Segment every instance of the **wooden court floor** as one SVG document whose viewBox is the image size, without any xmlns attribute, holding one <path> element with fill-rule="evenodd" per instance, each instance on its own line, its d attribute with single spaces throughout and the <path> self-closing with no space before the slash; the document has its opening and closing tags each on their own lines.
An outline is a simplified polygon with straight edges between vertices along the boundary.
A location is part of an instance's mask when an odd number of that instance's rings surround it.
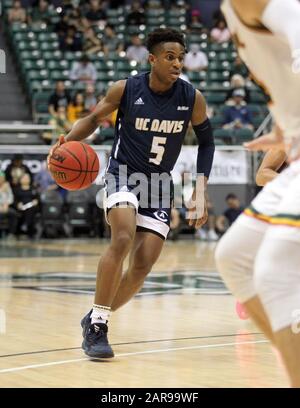
<svg viewBox="0 0 300 408">
<path fill-rule="evenodd" d="M 167 242 L 161 256 L 140 294 L 113 315 L 110 324 L 109 338 L 117 357 L 109 361 L 90 361 L 81 350 L 81 336 L 80 319 L 91 307 L 95 282 L 95 273 L 98 259 L 108 242 L 100 240 L 69 240 L 44 241 L 37 243 L 0 241 L 0 387 L 225 387 L 287 387 L 288 383 L 280 360 L 263 336 L 251 322 L 239 320 L 235 312 L 235 302 L 224 286 L 215 268 L 213 257 L 215 244 L 196 241 Z"/>
</svg>

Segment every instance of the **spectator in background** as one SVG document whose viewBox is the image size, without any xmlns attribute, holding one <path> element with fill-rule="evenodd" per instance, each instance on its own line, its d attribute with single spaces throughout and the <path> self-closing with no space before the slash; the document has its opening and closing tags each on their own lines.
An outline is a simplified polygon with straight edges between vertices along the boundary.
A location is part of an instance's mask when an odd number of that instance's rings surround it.
<svg viewBox="0 0 300 408">
<path fill-rule="evenodd" d="M 30 178 L 32 178 L 32 174 L 28 166 L 25 165 L 23 161 L 23 155 L 21 154 L 15 154 L 12 159 L 11 164 L 6 168 L 5 173 L 5 177 L 7 181 L 10 185 L 12 189 L 13 193 L 15 193 L 15 191 L 20 185 L 20 181 L 24 174 L 28 174 Z"/>
<path fill-rule="evenodd" d="M 244 92 L 244 100 L 246 103 L 250 103 L 250 93 L 248 89 L 246 87 L 245 79 L 240 75 L 238 74 L 234 74 L 231 79 L 230 88 L 227 93 L 226 98 L 226 105 L 234 105 L 234 101 L 232 97 L 234 90 L 238 89 L 242 89 Z"/>
<path fill-rule="evenodd" d="M 241 76 L 245 79 L 249 76 L 249 72 L 246 66 L 238 55 L 237 56 L 233 64 L 232 68 L 230 72 L 230 77 L 231 77 L 237 74 Z"/>
<path fill-rule="evenodd" d="M 225 20 L 222 19 L 217 22 L 215 27 L 212 29 L 211 34 L 211 39 L 213 42 L 220 43 L 227 42 L 230 40 L 231 36 L 229 29 L 227 27 Z"/>
<path fill-rule="evenodd" d="M 9 234 L 13 236 L 16 232 L 18 220 L 18 215 L 16 211 L 11 206 L 14 201 L 12 190 L 9 184 L 6 180 L 4 172 L 0 171 L 0 219 L 7 218 L 8 220 L 8 224 Z"/>
<path fill-rule="evenodd" d="M 68 106 L 67 111 L 67 116 L 69 123 L 74 124 L 74 122 L 78 120 L 80 118 L 81 112 L 85 109 L 84 102 L 84 97 L 82 93 L 81 92 L 77 92 L 74 97 L 72 101 Z"/>
<path fill-rule="evenodd" d="M 28 20 L 29 24 L 33 25 L 35 24 L 44 23 L 48 24 L 50 20 L 49 5 L 47 1 L 45 0 L 39 0 L 37 8 L 36 6 L 32 8 L 30 13 L 28 17 Z"/>
<path fill-rule="evenodd" d="M 122 43 L 119 38 L 118 38 L 113 26 L 109 24 L 108 23 L 105 27 L 104 32 L 103 39 L 103 46 L 105 55 L 107 55 L 112 52 L 118 53 L 124 50 L 124 47 Z"/>
<path fill-rule="evenodd" d="M 223 215 L 219 216 L 216 221 L 216 226 L 218 231 L 223 234 L 232 224 L 243 211 L 244 207 L 241 206 L 240 201 L 236 195 L 232 193 L 230 193 L 226 196 L 226 200 L 227 208 L 224 212 Z"/>
<path fill-rule="evenodd" d="M 76 27 L 72 26 L 69 26 L 66 33 L 64 32 L 59 33 L 59 46 L 61 50 L 61 51 L 65 52 L 66 51 L 71 51 L 75 52 L 78 51 L 82 51 L 82 40 L 81 35 L 80 33 L 76 31 Z"/>
<path fill-rule="evenodd" d="M 63 104 L 62 106 L 59 106 L 56 114 L 50 118 L 49 123 L 49 125 L 53 126 L 53 131 L 51 132 L 44 132 L 42 136 L 43 139 L 47 144 L 56 143 L 57 140 L 60 134 L 64 134 L 69 132 L 71 130 L 72 124 L 68 121 L 66 113 L 66 108 Z"/>
<path fill-rule="evenodd" d="M 35 226 L 35 217 L 38 211 L 39 199 L 36 190 L 32 188 L 30 175 L 24 174 L 20 180 L 20 186 L 16 189 L 15 194 L 15 207 L 17 208 L 20 218 L 19 224 L 21 232 L 27 234 L 32 240 L 36 231 Z"/>
<path fill-rule="evenodd" d="M 187 71 L 194 71 L 198 72 L 202 70 L 206 70 L 208 66 L 208 60 L 206 54 L 200 50 L 200 48 L 199 44 L 192 44 L 191 43 L 189 52 L 185 55 L 184 62 L 184 67 L 185 67 Z"/>
<path fill-rule="evenodd" d="M 95 67 L 93 63 L 89 61 L 91 60 L 89 58 L 86 54 L 81 57 L 80 61 L 76 62 L 74 62 L 72 68 L 70 72 L 70 80 L 79 82 L 78 81 L 84 84 L 90 83 L 94 83 L 96 81 L 97 77 L 97 72 Z"/>
<path fill-rule="evenodd" d="M 93 29 L 94 28 L 87 28 L 84 32 L 83 41 L 83 49 L 84 53 L 89 54 L 95 54 L 103 50 L 103 45 L 101 41 L 96 35 Z"/>
<path fill-rule="evenodd" d="M 66 109 L 69 103 L 70 103 L 71 99 L 69 92 L 65 89 L 65 86 L 63 81 L 58 81 L 56 84 L 55 92 L 50 96 L 49 100 L 49 104 L 48 108 L 50 115 L 54 117 L 56 114 L 60 106 L 64 106 Z"/>
<path fill-rule="evenodd" d="M 19 22 L 23 23 L 26 22 L 27 18 L 27 14 L 25 9 L 23 8 L 22 7 L 21 3 L 19 0 L 15 0 L 11 9 L 9 9 L 8 14 L 8 19 L 9 23 Z"/>
<path fill-rule="evenodd" d="M 201 20 L 200 11 L 196 9 L 193 9 L 191 12 L 191 16 L 190 21 L 188 25 L 188 31 L 191 33 L 201 33 L 203 30 L 203 25 Z"/>
<path fill-rule="evenodd" d="M 129 61 L 133 60 L 139 63 L 146 63 L 148 59 L 148 52 L 147 48 L 143 45 L 141 40 L 139 36 L 136 34 L 131 37 L 131 42 L 132 44 L 127 48 L 126 55 Z"/>
<path fill-rule="evenodd" d="M 90 0 L 89 3 L 89 9 L 85 16 L 88 21 L 90 25 L 97 25 L 101 22 L 106 20 L 107 16 L 106 17 L 106 12 L 104 11 L 102 2 L 98 0 Z"/>
<path fill-rule="evenodd" d="M 132 2 L 131 8 L 127 16 L 126 21 L 126 25 L 130 26 L 131 25 L 138 26 L 146 23 L 146 20 L 144 11 L 140 3 L 140 1 L 136 0 Z"/>
<path fill-rule="evenodd" d="M 90 84 L 87 84 L 85 91 L 84 98 L 84 109 L 90 112 L 93 111 L 97 104 L 97 99 L 95 95 L 95 89 L 94 85 Z"/>
<path fill-rule="evenodd" d="M 233 103 L 232 106 L 228 106 L 224 111 L 224 123 L 223 127 L 227 129 L 235 129 L 246 128 L 253 129 L 252 120 L 250 112 L 246 105 L 244 100 L 245 96 L 245 93 L 243 89 L 235 89 L 232 95 L 232 99 Z"/>
<path fill-rule="evenodd" d="M 212 202 L 208 196 L 207 192 L 206 194 L 206 198 L 208 214 L 208 219 L 206 223 L 200 229 L 196 230 L 195 235 L 196 238 L 200 238 L 202 240 L 213 241 L 217 241 L 219 238 L 216 232 L 216 218 L 214 210 L 214 207 Z"/>
<path fill-rule="evenodd" d="M 56 184 L 54 180 L 51 176 L 49 170 L 48 172 L 47 163 L 45 160 L 42 163 L 40 172 L 36 173 L 34 176 L 34 185 L 36 188 L 39 195 L 45 192 L 45 191 L 56 190 L 58 189 L 58 185 Z"/>
</svg>

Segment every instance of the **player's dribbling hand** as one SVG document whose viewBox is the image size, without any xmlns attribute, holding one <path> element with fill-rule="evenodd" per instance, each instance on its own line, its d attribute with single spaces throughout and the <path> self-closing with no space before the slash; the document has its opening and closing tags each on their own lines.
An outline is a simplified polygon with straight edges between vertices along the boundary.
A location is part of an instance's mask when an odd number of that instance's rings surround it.
<svg viewBox="0 0 300 408">
<path fill-rule="evenodd" d="M 188 224 L 196 229 L 198 229 L 202 227 L 207 221 L 208 217 L 208 211 L 207 206 L 206 199 L 204 199 L 203 208 L 200 208 L 196 205 L 195 207 L 189 208 L 188 215 L 187 217 L 189 221 Z"/>
<path fill-rule="evenodd" d="M 49 170 L 50 158 L 51 156 L 56 149 L 66 142 L 64 135 L 60 135 L 57 142 L 53 145 L 47 157 L 47 166 Z"/>
</svg>

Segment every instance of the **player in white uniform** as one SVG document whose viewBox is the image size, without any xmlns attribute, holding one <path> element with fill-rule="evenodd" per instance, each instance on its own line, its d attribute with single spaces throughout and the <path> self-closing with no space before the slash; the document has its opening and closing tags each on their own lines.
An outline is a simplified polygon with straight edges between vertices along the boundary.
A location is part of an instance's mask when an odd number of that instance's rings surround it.
<svg viewBox="0 0 300 408">
<path fill-rule="evenodd" d="M 298 327 L 300 312 L 300 159 L 294 161 L 281 174 L 267 185 L 221 239 L 216 250 L 216 261 L 218 269 L 230 290 L 245 307 L 251 317 L 280 351 L 286 367 L 293 387 L 300 387 L 300 327 Z M 281 149 L 283 142 L 291 158 L 299 157 L 297 150 L 300 143 L 300 74 L 299 70 L 300 42 L 300 3 L 296 0 L 225 0 L 222 5 L 222 9 L 233 37 L 237 45 L 240 55 L 252 73 L 268 92 L 271 98 L 270 109 L 276 123 L 276 129 L 268 135 L 246 144 L 250 150 L 265 150 L 276 142 Z"/>
</svg>

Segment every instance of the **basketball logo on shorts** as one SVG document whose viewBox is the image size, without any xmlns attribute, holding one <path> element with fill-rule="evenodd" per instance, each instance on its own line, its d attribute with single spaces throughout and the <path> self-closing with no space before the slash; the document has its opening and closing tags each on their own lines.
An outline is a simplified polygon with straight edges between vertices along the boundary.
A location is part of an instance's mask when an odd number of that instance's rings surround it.
<svg viewBox="0 0 300 408">
<path fill-rule="evenodd" d="M 168 220 L 168 215 L 165 211 L 161 210 L 159 210 L 155 212 L 154 215 L 157 219 L 163 222 L 167 222 Z"/>
</svg>

